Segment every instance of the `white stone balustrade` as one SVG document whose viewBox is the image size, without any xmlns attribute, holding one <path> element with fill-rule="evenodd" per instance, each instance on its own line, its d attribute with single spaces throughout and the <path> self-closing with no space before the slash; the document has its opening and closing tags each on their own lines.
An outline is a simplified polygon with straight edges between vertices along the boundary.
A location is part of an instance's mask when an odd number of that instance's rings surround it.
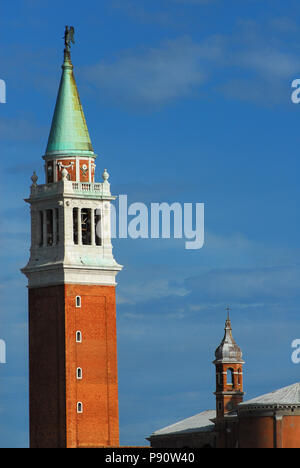
<svg viewBox="0 0 300 468">
<path fill-rule="evenodd" d="M 74 182 L 65 180 L 55 183 L 39 185 L 31 185 L 31 198 L 42 198 L 59 194 L 69 195 L 76 196 L 82 196 L 92 198 L 98 198 L 115 199 L 111 195 L 109 182 L 106 180 L 102 183 L 92 183 Z"/>
</svg>

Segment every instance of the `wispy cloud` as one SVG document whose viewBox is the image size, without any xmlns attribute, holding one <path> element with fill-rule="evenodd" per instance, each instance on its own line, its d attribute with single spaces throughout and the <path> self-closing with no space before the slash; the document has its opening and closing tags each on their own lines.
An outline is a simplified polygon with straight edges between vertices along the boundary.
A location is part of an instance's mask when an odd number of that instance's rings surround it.
<svg viewBox="0 0 300 468">
<path fill-rule="evenodd" d="M 283 267 L 265 268 L 213 270 L 207 273 L 190 278 L 186 280 L 186 287 L 189 288 L 204 300 L 210 300 L 214 301 L 218 300 L 229 301 L 233 298 L 236 300 L 261 300 L 268 301 L 299 298 L 300 267 L 284 266 Z"/>
<path fill-rule="evenodd" d="M 123 105 L 160 106 L 193 95 L 199 95 L 205 89 L 207 94 L 219 93 L 232 98 L 267 103 L 278 103 L 284 98 L 288 102 L 287 90 L 289 83 L 300 71 L 300 59 L 296 50 L 286 44 L 280 35 L 286 27 L 294 34 L 293 22 L 287 18 L 275 18 L 273 22 L 269 21 L 264 28 L 251 21 L 240 21 L 237 30 L 230 35 L 209 36 L 201 41 L 196 41 L 187 36 L 166 41 L 154 47 L 137 51 L 126 51 L 112 62 L 103 62 L 84 69 L 85 78 L 94 86 L 97 93 Z"/>
<path fill-rule="evenodd" d="M 100 90 L 105 90 L 105 94 L 118 101 L 136 104 L 151 105 L 160 105 L 191 94 L 195 88 L 205 81 L 206 77 L 198 62 L 200 57 L 208 58 L 213 54 L 217 53 L 216 47 L 211 51 L 205 46 L 197 44 L 188 38 L 182 38 L 172 41 L 167 41 L 157 48 L 152 48 L 137 54 L 125 54 L 113 63 L 104 63 L 92 66 L 85 70 L 85 77 Z"/>
<path fill-rule="evenodd" d="M 40 141 L 42 137 L 44 137 L 46 133 L 46 127 L 42 127 L 42 126 L 24 118 L 16 118 L 12 119 L 6 118 L 0 118 L 0 137 L 2 141 L 25 142 Z"/>
</svg>

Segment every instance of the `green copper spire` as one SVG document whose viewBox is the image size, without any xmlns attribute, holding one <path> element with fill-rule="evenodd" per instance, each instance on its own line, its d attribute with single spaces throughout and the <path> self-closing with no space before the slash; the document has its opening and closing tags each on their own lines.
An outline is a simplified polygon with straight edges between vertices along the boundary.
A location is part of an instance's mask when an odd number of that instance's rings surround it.
<svg viewBox="0 0 300 468">
<path fill-rule="evenodd" d="M 73 67 L 70 54 L 70 42 L 74 42 L 74 28 L 67 28 L 65 34 L 65 39 L 64 62 L 62 66 L 62 75 L 56 105 L 49 138 L 46 152 L 46 156 L 50 156 L 57 153 L 67 154 L 74 154 L 83 155 L 88 154 L 89 156 L 94 154 L 85 118 L 79 96 L 73 72 Z"/>
</svg>

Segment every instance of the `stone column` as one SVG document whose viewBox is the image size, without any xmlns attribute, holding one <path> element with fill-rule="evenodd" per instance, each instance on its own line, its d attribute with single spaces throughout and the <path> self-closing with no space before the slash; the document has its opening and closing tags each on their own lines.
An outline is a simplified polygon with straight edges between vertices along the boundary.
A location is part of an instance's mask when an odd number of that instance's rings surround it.
<svg viewBox="0 0 300 468">
<path fill-rule="evenodd" d="M 280 414 L 276 414 L 275 412 L 274 418 L 274 422 L 275 432 L 274 436 L 275 448 L 280 449 L 278 448 L 283 448 L 282 431 L 282 424 L 283 416 Z"/>
</svg>

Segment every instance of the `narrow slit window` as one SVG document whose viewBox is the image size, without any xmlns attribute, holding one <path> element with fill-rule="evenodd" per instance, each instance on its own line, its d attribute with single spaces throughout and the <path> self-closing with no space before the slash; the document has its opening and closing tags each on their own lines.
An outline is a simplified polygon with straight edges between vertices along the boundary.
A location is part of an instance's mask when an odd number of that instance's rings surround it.
<svg viewBox="0 0 300 468">
<path fill-rule="evenodd" d="M 46 216 L 47 234 L 47 244 L 48 246 L 52 246 L 53 244 L 53 213 L 52 209 L 48 209 L 50 210 L 46 210 Z"/>
<path fill-rule="evenodd" d="M 82 209 L 81 212 L 81 218 L 82 238 L 82 244 L 85 245 L 91 245 L 91 209 Z"/>
<path fill-rule="evenodd" d="M 59 210 L 58 208 L 54 209 L 56 210 L 56 238 L 56 244 L 59 244 L 60 237 L 59 234 Z"/>
<path fill-rule="evenodd" d="M 82 343 L 82 335 L 81 331 L 77 331 L 76 334 L 76 342 L 78 343 Z"/>
<path fill-rule="evenodd" d="M 78 212 L 78 208 L 73 208 L 73 240 L 75 245 L 78 245 Z"/>
<path fill-rule="evenodd" d="M 83 414 L 83 404 L 80 402 L 78 402 L 77 405 L 77 413 L 81 414 L 82 412 Z"/>
<path fill-rule="evenodd" d="M 80 308 L 81 306 L 81 298 L 82 297 L 78 296 L 76 298 L 76 308 Z"/>
<path fill-rule="evenodd" d="M 77 368 L 77 378 L 78 380 L 82 380 L 82 369 L 81 368 Z"/>
<path fill-rule="evenodd" d="M 97 246 L 101 246 L 102 244 L 102 239 L 101 220 L 101 214 L 97 212 L 100 210 L 96 210 L 95 215 L 95 234 L 96 244 Z"/>
<path fill-rule="evenodd" d="M 39 245 L 40 247 L 43 246 L 44 240 L 44 231 L 43 227 L 44 223 L 44 216 L 43 211 L 40 211 L 39 214 L 40 219 L 39 220 L 40 224 L 39 239 Z"/>
</svg>

